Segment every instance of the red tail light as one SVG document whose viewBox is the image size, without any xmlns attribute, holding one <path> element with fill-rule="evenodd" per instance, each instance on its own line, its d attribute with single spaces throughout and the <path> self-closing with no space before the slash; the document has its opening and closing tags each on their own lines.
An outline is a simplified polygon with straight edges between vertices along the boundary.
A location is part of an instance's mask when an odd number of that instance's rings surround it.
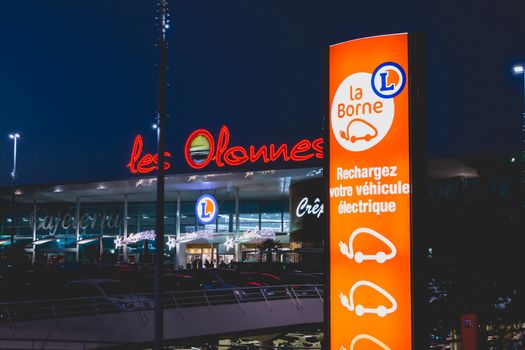
<svg viewBox="0 0 525 350">
<path fill-rule="evenodd" d="M 248 285 L 256 286 L 260 287 L 258 286 L 262 286 L 264 285 L 258 282 L 247 282 Z"/>
</svg>

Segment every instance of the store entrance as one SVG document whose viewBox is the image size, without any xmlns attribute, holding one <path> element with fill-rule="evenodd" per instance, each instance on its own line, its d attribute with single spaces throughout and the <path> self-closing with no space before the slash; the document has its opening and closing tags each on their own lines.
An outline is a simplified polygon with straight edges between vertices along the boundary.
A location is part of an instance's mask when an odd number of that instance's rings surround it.
<svg viewBox="0 0 525 350">
<path fill-rule="evenodd" d="M 60 265 L 64 264 L 65 260 L 65 256 L 62 254 L 47 254 L 47 264 L 50 265 Z"/>
<path fill-rule="evenodd" d="M 218 267 L 222 268 L 226 268 L 233 260 L 234 262 L 234 255 L 232 254 L 219 254 L 218 257 L 219 264 Z"/>
<path fill-rule="evenodd" d="M 213 257 L 212 250 L 212 245 L 208 244 L 188 244 L 186 251 L 186 268 L 190 269 L 207 268 L 216 266 L 216 262 Z"/>
</svg>

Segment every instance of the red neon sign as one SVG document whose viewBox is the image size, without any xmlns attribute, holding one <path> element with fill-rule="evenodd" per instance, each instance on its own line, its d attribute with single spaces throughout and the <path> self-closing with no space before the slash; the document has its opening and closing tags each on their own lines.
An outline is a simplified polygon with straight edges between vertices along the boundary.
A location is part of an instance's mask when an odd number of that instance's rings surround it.
<svg viewBox="0 0 525 350">
<path fill-rule="evenodd" d="M 278 146 L 274 144 L 258 146 L 258 148 L 252 145 L 247 147 L 239 146 L 235 146 L 229 147 L 230 135 L 230 131 L 226 125 L 221 128 L 216 144 L 213 137 L 209 131 L 205 129 L 199 129 L 194 131 L 188 138 L 186 142 L 184 153 L 187 162 L 189 166 L 195 169 L 201 169 L 208 165 L 213 160 L 218 167 L 228 166 L 238 166 L 248 162 L 254 163 L 260 160 L 265 163 L 272 162 L 278 160 L 299 162 L 307 160 L 314 157 L 321 159 L 323 158 L 323 139 L 319 138 L 312 141 L 305 139 L 301 140 L 289 149 L 288 144 L 282 144 Z M 206 158 L 202 162 L 197 162 L 190 156 L 190 147 L 193 140 L 196 136 L 201 136 L 207 139 L 209 146 L 209 152 Z"/>
<path fill-rule="evenodd" d="M 158 154 L 154 154 L 148 153 L 142 155 L 143 147 L 143 141 L 141 135 L 137 135 L 134 141 L 130 161 L 127 165 L 132 173 L 139 173 L 144 174 L 149 173 L 157 169 L 158 163 Z M 170 168 L 171 164 L 166 160 L 164 163 L 164 169 L 166 170 Z M 168 152 L 164 152 L 165 157 L 168 158 L 172 155 Z"/>
<path fill-rule="evenodd" d="M 316 157 L 314 158 L 323 159 L 323 138 L 318 138 L 311 141 L 306 139 L 300 140 L 294 145 L 290 147 L 286 144 L 276 145 L 275 144 L 256 146 L 251 145 L 247 147 L 239 146 L 229 146 L 230 138 L 230 132 L 227 126 L 223 126 L 216 141 L 210 132 L 205 129 L 200 129 L 196 130 L 189 135 L 185 145 L 184 154 L 187 164 L 194 169 L 202 169 L 213 161 L 218 167 L 231 166 L 239 166 L 246 163 L 254 163 L 260 161 L 267 163 L 276 161 L 280 159 L 286 162 L 301 162 Z M 143 154 L 143 143 L 141 135 L 137 135 L 135 139 L 131 155 L 130 161 L 127 166 L 132 173 L 136 173 L 147 174 L 157 169 L 158 156 L 149 153 Z M 191 157 L 190 151 L 191 143 L 197 136 L 201 136 L 205 138 L 209 145 L 209 150 L 205 159 L 198 162 Z M 165 170 L 169 169 L 171 165 L 167 160 L 165 163 Z M 165 152 L 165 157 L 171 157 L 170 152 Z"/>
</svg>

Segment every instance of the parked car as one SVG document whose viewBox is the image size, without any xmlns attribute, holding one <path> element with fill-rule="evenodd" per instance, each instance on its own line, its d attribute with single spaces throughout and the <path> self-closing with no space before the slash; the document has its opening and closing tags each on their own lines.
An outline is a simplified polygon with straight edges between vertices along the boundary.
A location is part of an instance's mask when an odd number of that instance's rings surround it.
<svg viewBox="0 0 525 350">
<path fill-rule="evenodd" d="M 207 295 L 211 296 L 210 302 L 229 302 L 234 301 L 237 299 L 245 299 L 248 297 L 248 293 L 241 288 L 250 287 L 250 286 L 241 273 L 228 269 L 200 269 L 184 270 L 176 272 L 178 275 L 194 277 L 197 281 L 202 289 L 207 291 Z M 227 299 L 230 295 L 234 299 Z"/>
<path fill-rule="evenodd" d="M 177 272 L 177 275 L 194 277 L 203 289 L 222 289 L 240 287 L 248 287 L 247 282 L 241 273 L 232 270 L 219 268 L 217 269 L 204 269 L 182 270 Z"/>
<path fill-rule="evenodd" d="M 265 290 L 265 294 L 268 296 L 281 297 L 291 296 L 313 297 L 318 296 L 318 292 L 315 289 L 314 285 L 322 285 L 323 281 L 318 275 L 314 274 L 279 272 L 272 273 L 264 272 L 244 272 L 243 275 L 249 284 L 257 284 L 263 286 L 273 286 Z M 320 294 L 322 292 L 322 288 L 318 288 Z M 286 286 L 281 289 L 277 286 Z"/>
<path fill-rule="evenodd" d="M 235 346 L 233 349 L 244 350 L 258 350 L 259 348 L 259 342 L 256 340 L 238 338 L 232 340 L 231 344 Z"/>
<path fill-rule="evenodd" d="M 302 263 L 295 263 L 273 262 L 230 262 L 230 268 L 237 271 L 242 272 L 258 272 L 279 273 L 283 272 L 294 273 L 323 273 L 323 267 L 318 265 Z"/>
<path fill-rule="evenodd" d="M 300 337 L 295 336 L 291 336 L 287 334 L 286 335 L 282 335 L 273 341 L 277 344 L 277 348 L 280 349 L 293 349 L 293 345 L 298 343 L 300 339 Z"/>
<path fill-rule="evenodd" d="M 200 283 L 195 277 L 191 276 L 173 273 L 162 275 L 162 284 L 164 292 L 172 292 L 193 291 L 201 289 Z M 143 275 L 145 276 L 140 276 L 128 282 L 130 291 L 133 293 L 153 293 L 155 284 L 155 275 Z"/>
<path fill-rule="evenodd" d="M 323 284 L 323 280 L 322 277 L 316 274 L 299 273 L 293 272 L 290 273 L 286 272 L 243 272 L 242 274 L 247 281 L 253 283 L 258 283 L 261 285 L 312 285 Z"/>
<path fill-rule="evenodd" d="M 153 301 L 151 297 L 140 295 L 129 294 L 129 292 L 122 283 L 114 279 L 90 279 L 74 280 L 66 283 L 66 295 L 70 298 L 76 298 L 81 301 L 80 306 L 84 307 L 88 304 L 93 306 L 98 312 L 129 311 L 148 309 L 153 308 Z"/>
</svg>

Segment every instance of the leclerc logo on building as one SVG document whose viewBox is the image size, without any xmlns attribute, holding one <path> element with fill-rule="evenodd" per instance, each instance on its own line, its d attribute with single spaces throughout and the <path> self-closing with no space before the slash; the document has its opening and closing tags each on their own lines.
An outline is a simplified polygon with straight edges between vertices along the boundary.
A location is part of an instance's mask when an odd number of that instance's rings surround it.
<svg viewBox="0 0 525 350">
<path fill-rule="evenodd" d="M 377 67 L 372 73 L 362 72 L 352 74 L 342 81 L 337 89 L 332 102 L 331 117 L 332 130 L 338 143 L 348 151 L 357 152 L 363 151 L 371 148 L 377 144 L 386 136 L 393 122 L 395 111 L 394 97 L 401 93 L 406 83 L 406 76 L 402 67 L 393 62 L 385 62 Z"/>
<path fill-rule="evenodd" d="M 379 96 L 385 98 L 392 98 L 398 95 L 404 88 L 406 81 L 406 76 L 402 67 L 394 62 L 387 62 L 378 66 L 373 73 L 371 82 L 374 92 Z"/>
<path fill-rule="evenodd" d="M 216 200 L 213 196 L 208 194 L 204 194 L 198 198 L 197 203 L 196 201 L 195 211 L 198 222 L 203 225 L 207 225 L 214 222 L 218 214 L 218 205 Z"/>
</svg>

